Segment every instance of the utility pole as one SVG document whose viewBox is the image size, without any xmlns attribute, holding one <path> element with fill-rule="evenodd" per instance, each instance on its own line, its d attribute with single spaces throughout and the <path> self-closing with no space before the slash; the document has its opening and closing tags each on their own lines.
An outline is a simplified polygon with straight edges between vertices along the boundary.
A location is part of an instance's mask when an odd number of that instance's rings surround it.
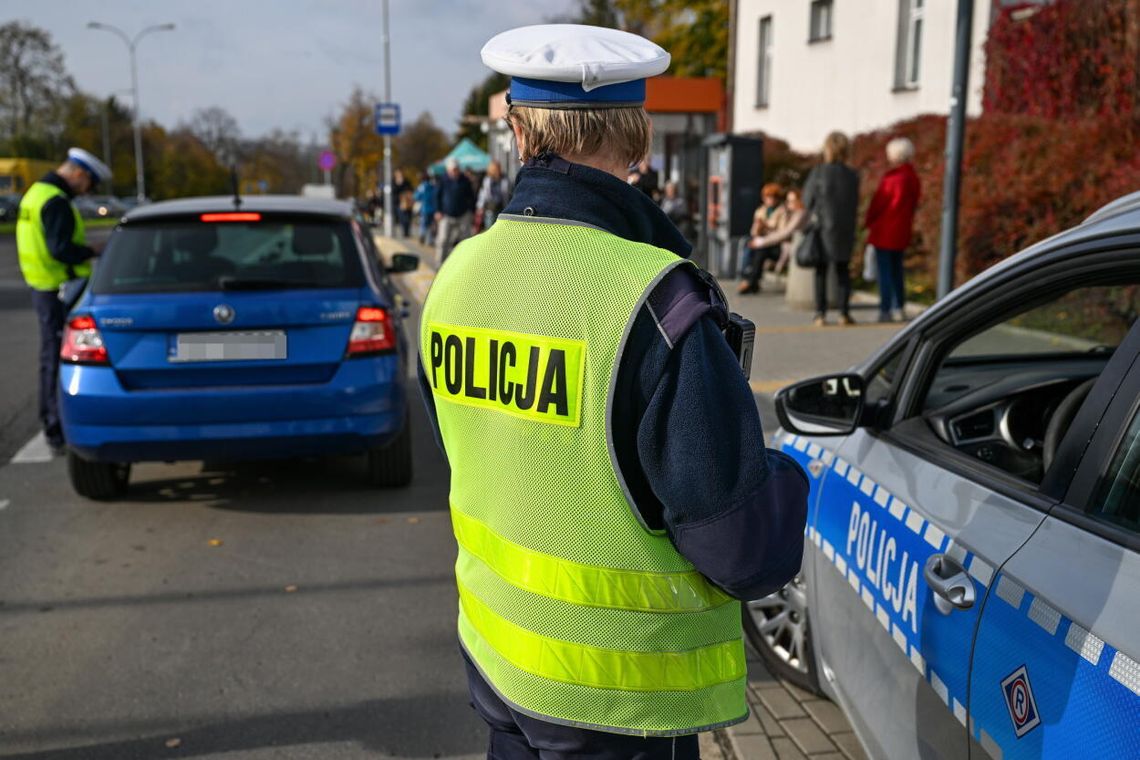
<svg viewBox="0 0 1140 760">
<path fill-rule="evenodd" d="M 960 179 L 967 105 L 970 55 L 972 43 L 972 24 L 974 0 L 958 0 L 956 28 L 954 70 L 946 144 L 939 272 L 937 295 L 940 300 L 954 288 L 954 278 L 960 193 Z"/>
<path fill-rule="evenodd" d="M 92 21 L 87 24 L 87 28 L 106 31 L 114 34 L 124 41 L 128 49 L 131 69 L 133 100 L 133 116 L 134 144 L 136 171 L 136 192 L 138 201 L 142 203 L 145 199 L 146 195 L 140 125 L 140 112 L 136 56 L 136 48 L 139 41 L 148 33 L 160 31 L 172 31 L 176 26 L 172 23 L 168 23 L 147 27 L 131 38 L 121 29 L 112 25 Z"/>
<path fill-rule="evenodd" d="M 384 195 L 384 233 L 386 237 L 392 237 L 394 228 L 393 221 L 392 176 L 391 151 L 392 141 L 391 135 L 383 135 L 384 183 L 383 191 Z M 391 103 L 391 75 L 390 52 L 389 17 L 389 5 L 388 0 L 383 0 L 383 30 L 382 39 L 384 54 L 384 70 L 385 78 L 384 103 Z"/>
</svg>

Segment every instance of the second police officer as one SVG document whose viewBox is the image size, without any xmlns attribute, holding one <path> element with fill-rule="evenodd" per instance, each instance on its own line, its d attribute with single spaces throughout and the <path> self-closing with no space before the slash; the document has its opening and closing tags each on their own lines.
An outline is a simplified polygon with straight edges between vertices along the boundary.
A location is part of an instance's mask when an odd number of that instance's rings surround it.
<svg viewBox="0 0 1140 760">
<path fill-rule="evenodd" d="M 691 247 L 650 198 L 625 183 L 629 172 L 651 149 L 651 125 L 644 107 L 646 79 L 667 69 L 670 55 L 650 41 L 622 31 L 575 25 L 545 25 L 504 31 L 485 45 L 481 58 L 492 69 L 510 75 L 509 118 L 523 162 L 513 198 L 493 228 L 459 245 L 440 270 L 422 310 L 420 383 L 451 469 L 450 507 L 458 545 L 459 633 L 473 704 L 490 728 L 489 758 L 697 758 L 697 733 L 743 721 L 748 714 L 740 600 L 762 597 L 784 586 L 800 569 L 808 487 L 804 472 L 786 456 L 766 448 L 752 392 L 723 333 L 728 313 L 720 290 L 686 260 Z"/>
</svg>

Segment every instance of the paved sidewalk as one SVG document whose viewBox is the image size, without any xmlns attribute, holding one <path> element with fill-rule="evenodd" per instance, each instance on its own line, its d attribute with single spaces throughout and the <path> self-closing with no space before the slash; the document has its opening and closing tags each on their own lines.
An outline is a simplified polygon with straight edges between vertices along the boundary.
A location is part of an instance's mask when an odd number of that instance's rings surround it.
<svg viewBox="0 0 1140 760">
<path fill-rule="evenodd" d="M 902 328 L 901 324 L 877 324 L 877 300 L 859 293 L 853 300 L 852 313 L 858 324 L 847 327 L 815 327 L 810 323 L 814 313 L 790 308 L 784 302 L 782 285 L 777 278 L 768 278 L 761 294 L 737 295 L 735 280 L 722 283 L 732 309 L 755 322 L 757 331 L 751 382 L 768 436 L 775 430 L 771 401 L 776 390 L 792 382 L 828 372 L 841 371 L 863 359 Z M 850 725 L 836 704 L 781 681 L 769 673 L 755 651 L 748 647 L 748 697 L 753 715 L 747 721 L 727 730 L 701 735 L 701 751 L 703 760 L 865 760 Z M 394 276 L 411 296 L 422 303 L 433 278 L 434 251 L 413 241 L 374 236 L 384 258 L 405 251 L 421 254 L 421 267 L 415 272 Z"/>
</svg>

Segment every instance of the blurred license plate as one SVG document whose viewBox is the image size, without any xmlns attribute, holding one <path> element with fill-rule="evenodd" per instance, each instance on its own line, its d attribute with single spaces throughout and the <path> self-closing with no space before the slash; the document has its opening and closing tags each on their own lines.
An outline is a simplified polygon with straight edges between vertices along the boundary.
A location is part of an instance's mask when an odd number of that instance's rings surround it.
<svg viewBox="0 0 1140 760">
<path fill-rule="evenodd" d="M 287 358 L 286 337 L 285 331 L 250 331 L 246 332 L 217 332 L 177 334 L 171 361 L 182 362 L 243 361 L 254 360 L 281 360 Z"/>
</svg>

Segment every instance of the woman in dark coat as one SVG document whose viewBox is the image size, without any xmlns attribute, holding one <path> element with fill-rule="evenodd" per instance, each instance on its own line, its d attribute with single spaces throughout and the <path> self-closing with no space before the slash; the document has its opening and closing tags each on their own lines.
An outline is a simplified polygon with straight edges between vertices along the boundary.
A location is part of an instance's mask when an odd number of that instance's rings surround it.
<svg viewBox="0 0 1140 760">
<path fill-rule="evenodd" d="M 826 325 L 827 297 L 827 275 L 829 267 L 835 269 L 838 286 L 839 325 L 849 325 L 855 323 L 848 312 L 851 288 L 849 266 L 855 241 L 859 178 L 854 169 L 847 165 L 849 140 L 843 133 L 833 132 L 826 137 L 823 149 L 824 162 L 812 169 L 805 183 L 803 197 L 808 216 L 818 226 L 824 261 L 815 269 L 815 290 L 816 312 L 814 323 L 818 326 Z"/>
</svg>

